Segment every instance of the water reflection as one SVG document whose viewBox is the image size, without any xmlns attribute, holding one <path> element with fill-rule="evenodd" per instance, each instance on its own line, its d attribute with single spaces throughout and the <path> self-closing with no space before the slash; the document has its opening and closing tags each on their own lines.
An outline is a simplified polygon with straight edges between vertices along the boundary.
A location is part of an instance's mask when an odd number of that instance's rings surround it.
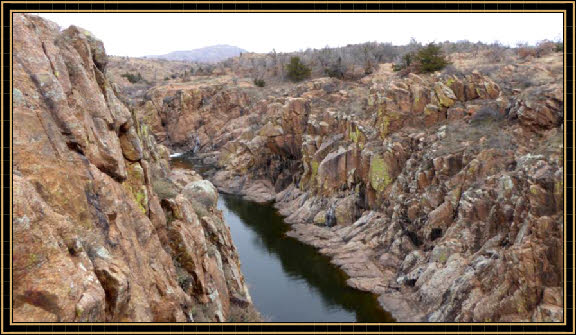
<svg viewBox="0 0 576 335">
<path fill-rule="evenodd" d="M 329 262 L 329 258 L 320 254 L 313 248 L 285 235 L 289 227 L 271 205 L 263 205 L 247 201 L 236 196 L 222 195 L 218 206 L 224 213 L 226 221 L 229 225 L 242 262 L 242 269 L 248 283 L 256 307 L 272 321 L 297 322 L 315 321 L 348 322 L 393 322 L 391 315 L 380 308 L 375 295 L 347 287 L 345 274 Z"/>
</svg>

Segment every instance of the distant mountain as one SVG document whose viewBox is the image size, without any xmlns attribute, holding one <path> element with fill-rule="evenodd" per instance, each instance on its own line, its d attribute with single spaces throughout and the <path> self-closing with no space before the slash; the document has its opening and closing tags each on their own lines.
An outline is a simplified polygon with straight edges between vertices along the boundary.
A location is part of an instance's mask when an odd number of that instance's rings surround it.
<svg viewBox="0 0 576 335">
<path fill-rule="evenodd" d="M 153 58 L 180 61 L 192 61 L 213 63 L 237 56 L 248 51 L 235 46 L 225 45 L 215 45 L 197 49 L 182 51 L 176 51 L 161 55 L 146 56 L 146 58 Z"/>
</svg>

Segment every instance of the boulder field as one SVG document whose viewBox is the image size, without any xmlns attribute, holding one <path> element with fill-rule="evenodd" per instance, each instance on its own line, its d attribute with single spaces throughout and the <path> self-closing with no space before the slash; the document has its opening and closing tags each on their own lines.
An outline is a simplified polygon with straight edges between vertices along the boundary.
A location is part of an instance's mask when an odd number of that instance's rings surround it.
<svg viewBox="0 0 576 335">
<path fill-rule="evenodd" d="M 170 169 L 168 148 L 156 143 L 148 124 L 143 123 L 121 102 L 116 85 L 107 77 L 107 57 L 102 43 L 89 32 L 74 26 L 61 31 L 55 24 L 35 16 L 13 14 L 13 203 L 12 214 L 13 320 L 31 322 L 124 321 L 139 322 L 234 321 L 234 310 L 254 310 L 240 268 L 239 259 L 228 228 L 216 206 L 218 195 L 216 188 L 193 171 Z"/>
<path fill-rule="evenodd" d="M 411 74 L 403 78 L 381 66 L 378 72 L 355 82 L 322 77 L 297 84 L 259 89 L 240 81 L 223 82 L 221 77 L 153 87 L 135 109 L 137 117 L 159 141 L 175 151 L 190 151 L 201 164 L 212 167 L 207 176 L 222 192 L 239 194 L 257 202 L 272 202 L 293 226 L 289 235 L 316 247 L 349 275 L 349 286 L 377 294 L 383 307 L 399 321 L 513 322 L 518 321 L 563 321 L 563 117 L 562 75 L 550 78 L 546 65 L 524 62 L 521 67 L 507 66 L 499 70 L 502 82 L 469 68 L 459 73 Z M 515 82 L 505 82 L 508 71 L 529 68 L 550 80 L 518 89 Z M 560 53 L 549 59 L 561 63 Z"/>
</svg>

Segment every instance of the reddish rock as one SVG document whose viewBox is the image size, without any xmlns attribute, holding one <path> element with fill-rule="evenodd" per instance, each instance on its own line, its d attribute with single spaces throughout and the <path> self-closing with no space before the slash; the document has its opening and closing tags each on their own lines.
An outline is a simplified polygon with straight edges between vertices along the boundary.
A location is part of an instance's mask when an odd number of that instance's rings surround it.
<svg viewBox="0 0 576 335">
<path fill-rule="evenodd" d="M 35 16 L 14 14 L 14 88 L 17 98 L 14 106 L 13 215 L 14 246 L 13 251 L 14 276 L 13 291 L 14 320 L 22 322 L 112 322 L 193 321 L 192 305 L 204 302 L 215 312 L 206 318 L 211 321 L 228 318 L 229 292 L 248 297 L 240 271 L 238 257 L 219 214 L 189 203 L 181 193 L 186 183 L 181 176 L 170 181 L 166 149 L 158 146 L 145 124 L 139 123 L 122 103 L 107 78 L 107 60 L 102 43 L 88 32 L 73 26 L 63 31 L 51 23 Z M 215 241 L 205 242 L 206 247 L 219 254 L 226 269 L 214 268 L 214 261 L 201 252 L 206 231 L 216 227 Z M 173 185 L 175 200 L 167 198 L 160 202 L 155 185 Z M 178 272 L 196 276 L 197 290 L 185 291 Z M 221 291 L 219 297 L 210 301 L 204 299 L 208 286 Z M 200 224 L 196 212 L 201 213 L 214 223 L 208 227 Z M 170 248 L 177 236 L 184 236 L 182 246 Z M 194 248 L 186 248 L 191 242 L 197 242 Z M 179 263 L 178 259 L 191 261 Z"/>
</svg>

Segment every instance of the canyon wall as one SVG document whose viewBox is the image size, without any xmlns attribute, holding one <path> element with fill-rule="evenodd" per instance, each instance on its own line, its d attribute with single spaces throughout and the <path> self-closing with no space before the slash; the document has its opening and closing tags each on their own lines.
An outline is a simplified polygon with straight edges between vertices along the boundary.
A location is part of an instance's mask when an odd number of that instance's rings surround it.
<svg viewBox="0 0 576 335">
<path fill-rule="evenodd" d="M 290 235 L 318 248 L 349 275 L 348 285 L 380 295 L 380 303 L 400 321 L 561 321 L 563 317 L 563 103 L 561 53 L 546 58 L 498 68 L 500 83 L 470 68 L 455 74 L 445 73 L 399 76 L 382 64 L 376 73 L 354 82 L 323 77 L 294 85 L 257 89 L 234 82 L 222 83 L 220 78 L 194 83 L 160 86 L 150 90 L 137 112 L 162 142 L 177 151 L 190 150 L 201 164 L 214 167 L 207 175 L 222 192 L 240 194 L 253 201 L 273 201 L 292 226 Z M 515 80 L 528 72 L 534 83 L 520 87 Z"/>
<path fill-rule="evenodd" d="M 253 310 L 229 230 L 216 206 L 218 194 L 214 186 L 190 170 L 170 170 L 168 149 L 156 143 L 147 124 L 143 123 L 120 101 L 116 86 L 107 77 L 107 57 L 102 43 L 86 30 L 73 26 L 62 31 L 53 23 L 31 15 L 13 14 L 13 238 L 12 242 L 13 290 L 13 320 L 17 322 L 127 321 L 136 322 L 230 321 L 234 319 L 234 310 Z"/>
</svg>

